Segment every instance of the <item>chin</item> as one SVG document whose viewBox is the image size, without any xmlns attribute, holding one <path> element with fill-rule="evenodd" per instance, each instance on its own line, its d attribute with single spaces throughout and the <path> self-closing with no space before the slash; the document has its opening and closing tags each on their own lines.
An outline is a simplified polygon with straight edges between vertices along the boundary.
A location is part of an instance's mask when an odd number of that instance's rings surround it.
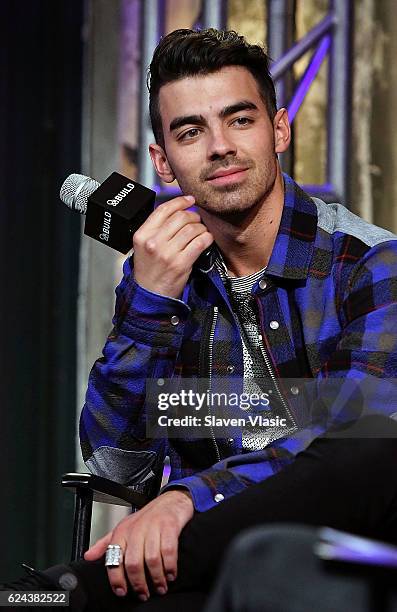
<svg viewBox="0 0 397 612">
<path fill-rule="evenodd" d="M 197 206 L 198 206 L 209 213 L 222 217 L 227 217 L 243 213 L 245 214 L 255 206 L 257 202 L 252 200 L 246 201 L 228 201 L 224 199 L 223 200 L 216 202 L 213 199 L 210 204 L 208 201 L 197 202 Z"/>
</svg>

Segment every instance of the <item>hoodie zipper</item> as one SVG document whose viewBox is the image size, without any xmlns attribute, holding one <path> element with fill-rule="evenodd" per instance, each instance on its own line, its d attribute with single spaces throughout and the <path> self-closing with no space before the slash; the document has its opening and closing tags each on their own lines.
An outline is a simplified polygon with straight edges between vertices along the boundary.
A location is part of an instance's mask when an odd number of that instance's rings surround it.
<svg viewBox="0 0 397 612">
<path fill-rule="evenodd" d="M 260 324 L 261 334 L 259 338 L 259 346 L 267 368 L 269 374 L 272 381 L 278 397 L 286 413 L 290 419 L 292 423 L 294 428 L 297 429 L 296 423 L 285 399 L 280 390 L 277 380 L 277 378 L 274 372 L 271 361 L 264 344 L 263 338 L 265 334 L 263 327 L 263 323 L 261 315 L 259 315 L 260 320 Z M 261 311 L 261 306 L 260 301 L 258 297 L 256 297 L 258 308 L 259 314 Z"/>
<path fill-rule="evenodd" d="M 212 320 L 210 329 L 209 340 L 208 370 L 209 390 L 211 390 L 212 382 L 212 375 L 213 353 L 213 344 L 218 316 L 218 306 L 213 306 Z M 212 424 L 210 428 L 211 437 L 218 462 L 221 460 L 219 449 L 216 440 Z M 208 415 L 211 416 L 210 404 L 208 406 Z"/>
</svg>

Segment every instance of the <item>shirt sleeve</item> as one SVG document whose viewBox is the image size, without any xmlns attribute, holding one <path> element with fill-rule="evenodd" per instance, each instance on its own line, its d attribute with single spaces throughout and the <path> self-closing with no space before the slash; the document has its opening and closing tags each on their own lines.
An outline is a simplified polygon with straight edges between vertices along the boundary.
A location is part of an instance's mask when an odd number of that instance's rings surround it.
<svg viewBox="0 0 397 612">
<path fill-rule="evenodd" d="M 89 469 L 94 473 L 148 492 L 158 473 L 162 473 L 162 467 L 167 448 L 167 441 L 163 439 L 149 439 L 146 435 L 146 417 L 145 392 L 147 379 L 167 378 L 172 376 L 190 309 L 183 301 L 158 295 L 143 288 L 135 282 L 129 259 L 124 266 L 124 276 L 116 291 L 116 304 L 112 330 L 107 339 L 102 356 L 95 363 L 90 373 L 86 398 L 80 421 L 80 438 L 83 457 Z"/>
</svg>

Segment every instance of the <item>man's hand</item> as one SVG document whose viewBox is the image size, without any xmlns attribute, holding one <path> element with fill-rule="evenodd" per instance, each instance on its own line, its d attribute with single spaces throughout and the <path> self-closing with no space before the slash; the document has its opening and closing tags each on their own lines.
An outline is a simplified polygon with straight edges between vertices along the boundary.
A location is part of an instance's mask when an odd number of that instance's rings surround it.
<svg viewBox="0 0 397 612">
<path fill-rule="evenodd" d="M 134 256 L 134 276 L 137 283 L 141 286 L 151 291 L 168 297 L 179 298 L 183 291 L 191 271 L 193 264 L 202 252 L 212 244 L 213 238 L 196 212 L 185 210 L 194 204 L 194 196 L 182 196 L 173 199 L 157 207 L 144 223 L 135 233 L 133 238 Z"/>
<path fill-rule="evenodd" d="M 127 591 L 126 573 L 130 584 L 141 600 L 146 600 L 150 595 L 145 576 L 145 564 L 157 592 L 164 595 L 167 591 L 167 581 L 175 580 L 177 573 L 178 538 L 183 528 L 193 516 L 194 508 L 189 492 L 184 490 L 173 490 L 166 492 L 155 499 L 142 509 L 122 520 L 114 529 L 99 540 L 83 555 L 87 561 L 94 561 L 103 556 L 109 544 L 119 544 L 123 552 L 124 565 L 108 569 L 108 576 L 112 588 L 117 595 L 125 595 Z"/>
</svg>

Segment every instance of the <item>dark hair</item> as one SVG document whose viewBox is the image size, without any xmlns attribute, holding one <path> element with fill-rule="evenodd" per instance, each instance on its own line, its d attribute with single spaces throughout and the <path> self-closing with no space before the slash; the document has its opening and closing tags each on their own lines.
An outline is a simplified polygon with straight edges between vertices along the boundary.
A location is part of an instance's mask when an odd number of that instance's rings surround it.
<svg viewBox="0 0 397 612">
<path fill-rule="evenodd" d="M 227 66 L 241 66 L 246 68 L 256 80 L 260 94 L 266 106 L 270 118 L 273 119 L 277 109 L 274 84 L 269 72 L 269 58 L 261 46 L 247 43 L 244 37 L 233 31 L 210 29 L 201 30 L 179 29 L 172 32 L 163 38 L 155 49 L 152 61 L 149 68 L 147 83 L 149 91 L 149 108 L 152 127 L 156 141 L 164 147 L 164 139 L 159 104 L 159 93 L 162 86 L 170 82 L 191 76 L 213 73 Z"/>
</svg>

